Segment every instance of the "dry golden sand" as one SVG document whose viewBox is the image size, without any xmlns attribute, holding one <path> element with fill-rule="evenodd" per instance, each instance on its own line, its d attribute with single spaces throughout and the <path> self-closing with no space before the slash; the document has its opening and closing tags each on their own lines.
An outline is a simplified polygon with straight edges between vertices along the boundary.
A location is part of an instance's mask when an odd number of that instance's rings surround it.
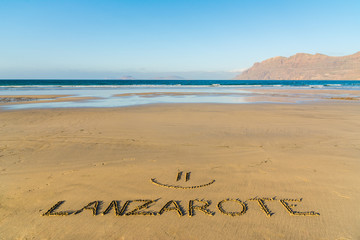
<svg viewBox="0 0 360 240">
<path fill-rule="evenodd" d="M 7 111 L 0 111 L 0 239 L 359 239 L 360 235 L 360 108 L 358 103 L 353 101 L 341 102 L 335 100 L 331 103 L 303 104 L 273 104 L 223 105 L 217 104 L 157 105 L 111 109 L 66 109 Z M 147 199 L 156 200 L 147 211 L 158 212 L 169 200 L 177 200 L 186 214 L 180 218 L 177 211 L 166 211 L 156 216 L 125 216 L 140 203 L 130 203 L 124 216 L 115 216 L 113 209 L 106 215 L 101 214 L 113 200 L 119 200 L 122 207 L 126 200 Z M 55 211 L 78 210 L 93 201 L 103 201 L 96 216 L 89 210 L 67 216 L 41 216 L 61 199 L 66 201 Z M 229 198 L 240 199 L 249 208 L 243 215 L 234 217 L 221 213 L 217 207 L 218 202 Z M 208 209 L 216 213 L 212 217 L 196 209 L 193 218 L 187 214 L 189 200 L 211 200 Z M 300 212 L 315 211 L 319 216 L 291 216 L 279 200 L 284 199 L 302 199 L 293 209 Z M 216 181 L 208 186 L 191 189 L 181 189 L 162 187 L 151 182 L 152 177 L 161 183 L 168 185 L 195 186 Z M 256 197 L 276 198 L 265 202 L 273 215 L 269 218 L 257 202 L 250 199 Z M 226 211 L 241 212 L 243 206 L 238 202 L 222 202 L 222 209 Z M 177 182 L 178 170 L 183 171 L 183 177 Z M 186 172 L 191 172 L 188 181 L 184 181 Z"/>
</svg>

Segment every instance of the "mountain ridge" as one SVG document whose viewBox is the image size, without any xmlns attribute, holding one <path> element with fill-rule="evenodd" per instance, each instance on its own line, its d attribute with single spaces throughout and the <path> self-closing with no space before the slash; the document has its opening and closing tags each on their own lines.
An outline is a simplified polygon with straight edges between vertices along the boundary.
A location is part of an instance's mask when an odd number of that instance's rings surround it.
<svg viewBox="0 0 360 240">
<path fill-rule="evenodd" d="M 360 51 L 350 55 L 337 57 L 335 56 L 330 56 L 318 53 L 314 54 L 302 53 L 298 53 L 289 57 L 278 56 L 264 60 L 264 61 L 255 63 L 252 67 L 246 70 L 234 78 L 236 80 L 360 80 Z"/>
</svg>

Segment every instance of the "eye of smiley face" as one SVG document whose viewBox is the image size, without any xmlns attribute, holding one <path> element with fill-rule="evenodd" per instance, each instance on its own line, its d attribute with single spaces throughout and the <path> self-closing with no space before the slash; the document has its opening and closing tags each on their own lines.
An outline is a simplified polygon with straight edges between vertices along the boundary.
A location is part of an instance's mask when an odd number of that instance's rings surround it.
<svg viewBox="0 0 360 240">
<path fill-rule="evenodd" d="M 175 185 L 167 184 L 159 182 L 156 178 L 150 178 L 152 179 L 150 181 L 154 184 L 158 186 L 170 188 L 179 189 L 194 189 L 208 186 L 214 183 L 215 181 L 216 180 L 212 180 L 209 182 L 204 184 L 191 186 L 187 186 Z M 176 181 L 180 181 L 183 175 L 183 171 L 179 171 L 176 178 Z M 185 182 L 189 181 L 190 179 L 191 172 L 186 172 L 185 177 Z"/>
</svg>

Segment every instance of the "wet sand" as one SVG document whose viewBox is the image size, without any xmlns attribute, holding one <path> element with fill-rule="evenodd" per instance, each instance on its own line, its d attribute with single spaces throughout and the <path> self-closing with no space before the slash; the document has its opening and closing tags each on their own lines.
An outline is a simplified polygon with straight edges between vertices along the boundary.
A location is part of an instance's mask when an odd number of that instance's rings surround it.
<svg viewBox="0 0 360 240">
<path fill-rule="evenodd" d="M 93 97 L 80 97 L 68 95 L 8 95 L 0 95 L 0 106 L 3 105 L 25 104 L 32 103 L 40 103 L 61 102 L 69 102 L 82 101 L 98 99 L 99 98 Z"/>
</svg>

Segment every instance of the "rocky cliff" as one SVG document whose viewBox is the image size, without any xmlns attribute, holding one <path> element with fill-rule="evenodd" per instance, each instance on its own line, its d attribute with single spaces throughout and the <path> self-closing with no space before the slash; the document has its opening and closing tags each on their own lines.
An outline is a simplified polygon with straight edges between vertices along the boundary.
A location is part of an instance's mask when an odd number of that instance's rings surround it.
<svg viewBox="0 0 360 240">
<path fill-rule="evenodd" d="M 299 53 L 288 58 L 284 57 L 276 57 L 268 59 L 260 63 L 256 63 L 250 68 L 235 77 L 234 79 L 241 80 L 360 80 L 360 52 L 352 55 L 337 57 L 333 57 L 321 54 L 312 55 L 312 54 Z"/>
</svg>

